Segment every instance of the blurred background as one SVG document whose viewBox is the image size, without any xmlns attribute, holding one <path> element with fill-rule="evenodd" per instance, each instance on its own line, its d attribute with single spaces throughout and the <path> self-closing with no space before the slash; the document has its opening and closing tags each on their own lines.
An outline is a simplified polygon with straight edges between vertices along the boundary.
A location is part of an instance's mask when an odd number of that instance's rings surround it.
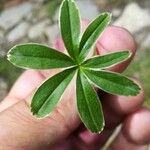
<svg viewBox="0 0 150 150">
<path fill-rule="evenodd" d="M 58 34 L 58 18 L 59 14 L 58 10 L 61 0 L 0 0 L 0 101 L 5 96 L 13 83 L 23 70 L 17 68 L 11 65 L 6 59 L 6 54 L 9 49 L 13 46 L 18 43 L 33 42 L 46 43 L 44 44 L 52 45 L 54 41 Z M 112 24 L 121 26 L 127 28 L 135 37 L 138 44 L 138 52 L 134 60 L 129 68 L 124 73 L 130 76 L 133 76 L 141 80 L 143 83 L 146 95 L 145 102 L 144 106 L 150 107 L 150 44 L 150 0 L 76 0 L 78 5 L 80 9 L 82 18 L 90 19 L 94 19 L 99 13 L 105 11 L 109 11 L 113 13 L 113 20 Z"/>
</svg>

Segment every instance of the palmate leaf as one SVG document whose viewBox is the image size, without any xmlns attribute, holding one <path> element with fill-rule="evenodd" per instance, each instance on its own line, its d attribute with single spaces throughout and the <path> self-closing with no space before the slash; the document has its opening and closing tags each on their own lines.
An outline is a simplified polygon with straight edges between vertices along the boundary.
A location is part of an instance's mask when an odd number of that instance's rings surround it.
<svg viewBox="0 0 150 150">
<path fill-rule="evenodd" d="M 30 43 L 31 44 L 28 44 L 18 45 L 12 48 L 7 55 L 8 56 L 8 60 L 15 65 L 22 68 L 39 69 L 46 69 L 59 68 L 63 68 L 73 66 L 75 65 L 74 61 L 71 58 L 64 54 L 56 50 L 43 45 Z"/>
<path fill-rule="evenodd" d="M 97 40 L 100 35 L 104 30 L 110 22 L 111 20 L 111 14 L 109 13 L 103 13 L 95 19 L 87 28 L 84 33 L 81 40 L 79 48 L 79 60 L 84 60 L 92 47 L 93 47 Z"/>
<path fill-rule="evenodd" d="M 76 71 L 76 68 L 73 68 L 65 70 L 64 71 L 57 74 L 46 81 L 41 85 L 41 86 L 36 92 L 32 100 L 31 106 L 31 110 L 35 116 L 36 115 L 39 118 L 45 117 L 47 115 L 55 108 L 57 104 L 69 83 L 72 79 Z"/>
<path fill-rule="evenodd" d="M 60 24 L 61 34 L 66 48 L 68 52 L 72 58 L 76 58 L 77 56 L 79 43 L 80 31 L 80 21 L 79 12 L 75 4 L 74 0 L 64 0 L 61 7 L 60 18 Z"/>
<path fill-rule="evenodd" d="M 82 65 L 84 67 L 92 69 L 103 69 L 109 67 L 110 67 L 126 60 L 131 56 L 131 53 L 128 51 L 121 51 L 123 52 L 118 52 L 109 54 L 102 56 L 97 56 L 89 59 L 85 61 Z"/>
<path fill-rule="evenodd" d="M 104 119 L 103 115 L 102 108 L 100 101 L 94 89 L 91 85 L 87 79 L 84 75 L 83 72 L 79 71 L 77 77 L 77 82 L 76 86 L 77 90 L 77 105 L 79 113 L 81 119 L 85 125 L 91 132 L 96 133 L 100 133 L 102 130 L 104 126 Z"/>
<path fill-rule="evenodd" d="M 103 71 L 96 71 L 85 69 L 84 68 L 84 72 L 89 79 L 97 86 L 104 91 L 107 92 L 111 94 L 119 95 L 130 96 L 136 96 L 140 91 L 140 87 L 135 83 L 133 81 L 122 75 L 115 73 Z"/>
<path fill-rule="evenodd" d="M 33 97 L 31 104 L 31 110 L 37 118 L 41 118 L 45 117 L 51 113 L 57 105 L 62 95 L 75 74 L 77 70 L 78 71 L 76 83 L 76 87 L 77 103 L 78 111 L 81 119 L 85 125 L 91 132 L 98 133 L 103 129 L 104 125 L 104 118 L 100 101 L 98 96 L 93 86 L 97 86 L 101 89 L 109 93 L 117 95 L 136 96 L 140 91 L 140 87 L 131 80 L 119 74 L 105 71 L 107 68 L 117 64 L 128 59 L 132 54 L 128 51 L 118 52 L 102 56 L 98 56 L 87 59 L 88 55 L 90 51 L 94 46 L 97 40 L 107 26 L 111 20 L 111 13 L 103 13 L 96 18 L 87 28 L 80 40 L 80 19 L 79 12 L 75 4 L 74 0 L 63 0 L 60 10 L 60 26 L 62 38 L 64 42 L 66 48 L 70 57 L 52 48 L 43 45 L 35 44 L 28 44 L 18 45 L 12 48 L 7 55 L 10 62 L 19 67 L 23 68 L 40 69 L 67 68 L 67 69 L 61 72 L 50 78 L 41 85 Z"/>
</svg>

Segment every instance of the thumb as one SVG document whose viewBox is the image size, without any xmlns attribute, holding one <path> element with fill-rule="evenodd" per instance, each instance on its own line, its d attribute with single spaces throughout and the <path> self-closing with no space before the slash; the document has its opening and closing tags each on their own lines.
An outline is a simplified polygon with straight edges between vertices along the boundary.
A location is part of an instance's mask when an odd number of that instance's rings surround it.
<svg viewBox="0 0 150 150">
<path fill-rule="evenodd" d="M 114 26 L 110 26 L 106 28 L 106 29 L 102 35 L 99 39 L 96 45 L 97 50 L 97 54 L 101 55 L 105 55 L 109 53 L 120 51 L 129 50 L 131 52 L 132 56 L 129 60 L 126 61 L 116 65 L 110 68 L 109 69 L 109 70 L 119 72 L 121 72 L 125 70 L 132 60 L 136 52 L 136 44 L 134 39 L 130 32 L 129 32 L 125 29 L 121 27 Z"/>
<path fill-rule="evenodd" d="M 20 150 L 23 146 L 26 149 L 36 149 L 47 148 L 67 137 L 74 129 L 76 129 L 80 122 L 77 114 L 75 101 L 74 98 L 74 91 L 73 89 L 72 82 L 66 90 L 66 92 L 62 98 L 62 100 L 50 115 L 50 116 L 41 120 L 35 119 L 31 113 L 30 113 L 28 100 L 23 100 L 19 102 L 11 107 L 0 113 L 0 123 L 1 121 L 0 128 L 1 133 L 0 138 L 0 147 L 7 149 L 11 144 L 11 148 L 16 147 Z"/>
</svg>

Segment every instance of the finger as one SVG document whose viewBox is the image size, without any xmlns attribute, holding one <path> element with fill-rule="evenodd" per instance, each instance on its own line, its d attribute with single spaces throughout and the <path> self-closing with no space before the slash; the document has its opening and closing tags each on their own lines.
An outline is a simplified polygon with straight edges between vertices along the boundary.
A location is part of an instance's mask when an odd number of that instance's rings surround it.
<svg viewBox="0 0 150 150">
<path fill-rule="evenodd" d="M 136 46 L 135 41 L 133 37 L 130 32 L 128 32 L 125 28 L 114 26 L 109 26 L 109 28 L 108 26 L 102 35 L 99 39 L 97 43 L 97 52 L 100 54 L 106 54 L 110 52 L 124 50 L 124 49 L 128 49 L 132 51 L 134 54 L 136 50 Z"/>
<path fill-rule="evenodd" d="M 130 60 L 124 62 L 114 66 L 109 69 L 110 70 L 114 71 L 121 72 L 128 66 L 136 52 L 136 46 L 135 41 L 131 34 L 125 29 L 120 27 L 112 26 L 106 29 L 98 41 L 96 47 L 97 45 L 97 53 L 100 55 L 104 55 L 111 52 L 121 51 L 126 50 L 130 50 L 130 51 L 132 54 L 132 56 Z"/>
<path fill-rule="evenodd" d="M 143 108 L 141 109 L 127 117 L 123 126 L 122 131 L 126 138 L 133 143 L 138 144 L 146 144 L 150 143 L 150 125 L 149 127 L 150 123 L 150 110 L 146 108 Z"/>
<path fill-rule="evenodd" d="M 29 71 L 25 71 L 18 79 L 14 85 L 5 99 L 1 102 L 0 107 L 0 112 L 11 106 L 16 103 L 20 100 L 27 98 L 35 89 L 43 80 L 44 78 L 40 73 L 33 70 L 27 70 Z"/>
<path fill-rule="evenodd" d="M 0 104 L 0 112 L 10 107 L 19 101 L 27 98 L 34 92 L 32 91 L 35 91 L 41 84 L 46 78 L 43 74 L 38 71 L 32 70 L 28 70 L 24 72 L 18 79 L 12 88 L 7 96 Z M 54 74 L 58 71 L 54 70 L 50 72 L 49 73 L 49 77 L 54 75 Z"/>
<path fill-rule="evenodd" d="M 106 124 L 105 126 L 104 133 L 107 132 L 107 136 L 101 137 L 103 139 L 102 146 L 106 142 L 113 132 L 118 125 L 123 122 L 126 117 L 127 116 L 132 113 L 138 111 L 136 110 L 140 109 L 144 101 L 144 92 L 142 88 L 141 91 L 139 95 L 133 97 L 119 96 L 110 95 L 108 94 L 104 95 L 102 103 L 103 107 L 104 115 Z"/>
<path fill-rule="evenodd" d="M 124 150 L 147 150 L 148 148 L 148 146 L 146 145 L 138 145 L 133 143 L 129 141 L 128 140 L 124 135 L 125 134 L 120 133 L 117 137 L 115 141 L 108 149 L 109 150 L 121 150 L 119 149 Z"/>
<path fill-rule="evenodd" d="M 84 144 L 92 147 L 93 146 L 102 147 L 106 142 L 112 134 L 115 129 L 125 118 L 127 116 L 131 113 L 136 112 L 142 106 L 144 99 L 144 94 L 142 89 L 140 93 L 140 94 L 134 97 L 116 96 L 109 95 L 107 94 L 100 98 L 104 100 L 102 102 L 104 115 L 105 121 L 105 127 L 103 131 L 100 135 L 94 135 L 88 131 L 86 130 L 83 131 L 79 133 L 79 136 L 82 141 Z"/>
<path fill-rule="evenodd" d="M 102 102 L 104 106 L 104 108 L 114 112 L 115 115 L 122 116 L 127 115 L 131 113 L 132 113 L 138 109 L 143 105 L 144 99 L 144 91 L 143 87 L 140 82 L 133 78 L 129 78 L 132 80 L 137 84 L 140 88 L 141 89 L 139 94 L 136 96 L 118 96 L 105 93 L 102 96 Z"/>
<path fill-rule="evenodd" d="M 150 117 L 149 119 L 150 114 L 150 110 L 145 108 L 141 108 L 141 109 L 127 117 L 122 127 L 122 129 L 121 131 L 117 137 L 114 141 L 110 146 L 110 150 L 113 149 L 117 150 L 118 149 L 127 150 L 125 149 L 140 150 L 144 150 L 149 146 L 147 146 L 150 141 L 150 128 L 149 126 L 150 122 Z"/>
<path fill-rule="evenodd" d="M 7 146 L 11 145 L 11 147 L 14 147 L 20 149 L 23 147 L 25 149 L 41 149 L 46 147 L 46 148 L 50 146 L 51 149 L 52 145 L 68 136 L 74 129 L 76 129 L 80 122 L 79 119 L 76 108 L 74 96 L 74 86 L 70 85 L 67 89 L 62 99 L 52 113 L 46 118 L 41 120 L 34 118 L 32 114 L 30 113 L 29 104 L 23 100 L 2 112 L 0 114 L 0 123 L 1 121 L 0 128 L 1 132 L 0 141 L 0 145 L 7 149 Z M 12 140 L 7 140 L 7 139 L 11 139 Z"/>
<path fill-rule="evenodd" d="M 27 70 L 29 71 L 25 71 L 18 79 L 10 91 L 8 95 L 0 104 L 0 112 L 6 109 L 16 103 L 20 100 L 27 98 L 35 89 L 43 80 L 43 76 L 37 72 L 33 70 Z"/>
</svg>

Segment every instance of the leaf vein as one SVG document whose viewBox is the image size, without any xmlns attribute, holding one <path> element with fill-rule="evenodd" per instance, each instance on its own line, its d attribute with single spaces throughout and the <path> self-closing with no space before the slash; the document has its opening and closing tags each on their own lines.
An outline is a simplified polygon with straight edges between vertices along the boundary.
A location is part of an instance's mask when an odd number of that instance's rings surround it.
<svg viewBox="0 0 150 150">
<path fill-rule="evenodd" d="M 86 98 L 86 96 L 85 91 L 83 87 L 83 82 L 82 85 L 83 91 L 84 93 L 85 101 L 87 105 L 89 112 L 91 118 L 94 124 L 97 129 L 98 131 L 99 129 L 95 120 L 93 116 L 91 111 L 90 106 Z M 82 80 L 81 81 L 82 83 Z"/>
</svg>

